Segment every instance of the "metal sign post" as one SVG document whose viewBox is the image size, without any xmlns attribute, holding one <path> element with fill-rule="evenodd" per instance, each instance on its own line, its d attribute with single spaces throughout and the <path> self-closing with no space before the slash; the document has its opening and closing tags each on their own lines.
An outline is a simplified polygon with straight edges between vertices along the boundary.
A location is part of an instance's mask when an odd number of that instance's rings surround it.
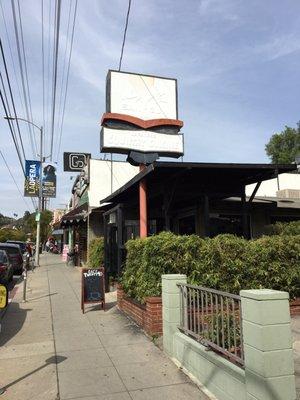
<svg viewBox="0 0 300 400">
<path fill-rule="evenodd" d="M 27 282 L 27 265 L 29 262 L 29 257 L 28 260 L 26 256 L 26 262 L 24 267 L 23 265 L 23 270 L 22 274 L 23 280 L 23 301 L 25 304 L 26 300 L 26 296 Z"/>
</svg>

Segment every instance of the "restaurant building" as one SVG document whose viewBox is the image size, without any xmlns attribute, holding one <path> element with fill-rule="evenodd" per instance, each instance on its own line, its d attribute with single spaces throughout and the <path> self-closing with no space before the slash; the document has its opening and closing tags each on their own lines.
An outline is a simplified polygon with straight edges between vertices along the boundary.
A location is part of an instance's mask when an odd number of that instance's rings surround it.
<svg viewBox="0 0 300 400">
<path fill-rule="evenodd" d="M 91 240 L 104 235 L 103 216 L 104 209 L 100 207 L 100 200 L 107 196 L 133 177 L 138 173 L 138 168 L 121 161 L 113 161 L 93 159 L 89 159 L 88 164 L 76 178 L 72 187 L 72 196 L 70 200 L 68 212 L 62 216 L 60 225 L 64 230 L 64 244 L 68 246 L 68 251 L 73 251 L 75 246 L 78 250 L 77 265 L 86 264 L 88 255 L 88 246 Z"/>
<path fill-rule="evenodd" d="M 147 189 L 147 236 L 166 230 L 182 235 L 189 234 L 196 234 L 202 237 L 212 237 L 222 233 L 230 233 L 249 238 L 257 237 L 263 234 L 267 225 L 276 221 L 300 219 L 300 201 L 295 199 L 286 201 L 274 198 L 255 197 L 262 183 L 271 179 L 277 179 L 281 174 L 296 171 L 296 165 L 247 164 L 192 163 L 186 162 L 154 162 L 113 193 L 102 200 L 100 204 L 106 204 L 106 209 L 103 214 L 104 218 L 105 252 L 105 266 L 109 274 L 120 274 L 125 256 L 125 244 L 128 240 L 140 236 L 139 190 L 141 180 Z M 106 203 L 110 203 L 109 209 Z"/>
</svg>

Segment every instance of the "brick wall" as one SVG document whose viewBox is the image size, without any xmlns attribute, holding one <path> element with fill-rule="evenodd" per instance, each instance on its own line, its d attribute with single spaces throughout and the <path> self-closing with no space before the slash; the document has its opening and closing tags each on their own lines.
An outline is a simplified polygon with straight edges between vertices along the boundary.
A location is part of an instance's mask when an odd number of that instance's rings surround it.
<svg viewBox="0 0 300 400">
<path fill-rule="evenodd" d="M 162 301 L 161 297 L 150 297 L 146 298 L 146 304 L 142 305 L 127 296 L 120 285 L 118 285 L 117 290 L 117 302 L 118 308 L 126 314 L 131 318 L 148 334 L 152 336 L 155 335 L 162 335 Z"/>
<path fill-rule="evenodd" d="M 296 299 L 290 301 L 290 313 L 291 317 L 295 316 L 299 316 L 300 314 L 300 298 L 296 298 Z"/>
</svg>

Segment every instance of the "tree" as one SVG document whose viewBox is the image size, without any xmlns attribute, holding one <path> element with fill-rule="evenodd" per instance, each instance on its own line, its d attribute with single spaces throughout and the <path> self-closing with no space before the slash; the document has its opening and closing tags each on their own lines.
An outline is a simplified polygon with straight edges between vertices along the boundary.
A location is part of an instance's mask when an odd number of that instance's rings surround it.
<svg viewBox="0 0 300 400">
<path fill-rule="evenodd" d="M 41 212 L 40 228 L 41 236 L 41 242 L 44 242 L 50 234 L 51 232 L 51 226 L 49 225 L 52 219 L 52 212 L 48 210 L 45 210 Z M 28 215 L 29 214 L 24 215 L 23 220 L 24 222 L 23 227 L 24 231 L 28 234 L 30 233 L 33 240 L 34 239 L 35 241 L 36 233 L 36 224 L 37 224 L 35 219 L 36 215 L 37 214 L 33 213 Z"/>
<path fill-rule="evenodd" d="M 48 210 L 44 210 L 41 214 L 41 241 L 42 243 L 46 241 L 47 238 L 50 234 L 52 230 L 50 223 L 52 220 L 53 214 L 52 212 Z"/>
<path fill-rule="evenodd" d="M 7 241 L 8 240 L 17 240 L 24 241 L 26 240 L 26 236 L 24 232 L 24 231 L 16 229 L 5 228 L 1 228 L 3 229 L 0 229 L 0 242 L 2 243 Z"/>
<path fill-rule="evenodd" d="M 4 215 L 0 213 L 0 226 L 8 225 L 12 223 L 14 220 L 13 218 L 5 216 Z"/>
<path fill-rule="evenodd" d="M 299 121 L 296 128 L 292 128 L 286 125 L 285 128 L 282 132 L 273 134 L 270 140 L 265 147 L 266 152 L 272 163 L 277 164 L 287 164 L 295 162 L 295 157 L 300 154 L 300 123 Z"/>
</svg>

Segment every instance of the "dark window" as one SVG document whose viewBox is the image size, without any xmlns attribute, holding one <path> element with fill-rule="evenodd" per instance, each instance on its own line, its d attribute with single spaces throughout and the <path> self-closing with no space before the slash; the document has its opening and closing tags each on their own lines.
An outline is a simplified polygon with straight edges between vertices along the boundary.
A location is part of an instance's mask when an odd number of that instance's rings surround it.
<svg viewBox="0 0 300 400">
<path fill-rule="evenodd" d="M 226 234 L 224 233 L 233 234 L 239 236 L 243 236 L 242 216 L 240 215 L 217 214 L 211 214 L 209 219 L 210 233 L 210 237 L 216 236 L 220 234 Z M 248 216 L 248 226 L 250 226 L 250 219 Z"/>
<path fill-rule="evenodd" d="M 300 217 L 298 216 L 271 216 L 270 218 L 271 224 L 273 224 L 277 222 L 291 222 L 300 220 Z"/>
<path fill-rule="evenodd" d="M 0 251 L 0 263 L 5 264 L 3 263 L 7 263 L 7 259 L 6 254 L 2 251 Z"/>
<path fill-rule="evenodd" d="M 181 235 L 188 235 L 195 234 L 196 232 L 195 215 L 189 215 L 191 216 L 181 217 L 183 218 L 178 218 L 178 233 Z"/>
<path fill-rule="evenodd" d="M 139 236 L 140 229 L 139 228 L 139 220 L 127 220 L 125 221 L 124 234 L 124 242 L 125 244 L 128 240 L 138 238 Z M 148 236 L 156 235 L 157 231 L 156 220 L 150 220 L 148 223 Z"/>
<path fill-rule="evenodd" d="M 20 249 L 17 247 L 2 247 L 2 249 L 6 251 L 9 255 L 16 255 L 20 254 Z"/>
<path fill-rule="evenodd" d="M 22 253 L 23 251 L 23 254 L 26 250 L 26 244 L 22 242 L 12 241 L 14 240 L 8 240 L 7 243 L 15 244 L 18 245 Z"/>
</svg>

